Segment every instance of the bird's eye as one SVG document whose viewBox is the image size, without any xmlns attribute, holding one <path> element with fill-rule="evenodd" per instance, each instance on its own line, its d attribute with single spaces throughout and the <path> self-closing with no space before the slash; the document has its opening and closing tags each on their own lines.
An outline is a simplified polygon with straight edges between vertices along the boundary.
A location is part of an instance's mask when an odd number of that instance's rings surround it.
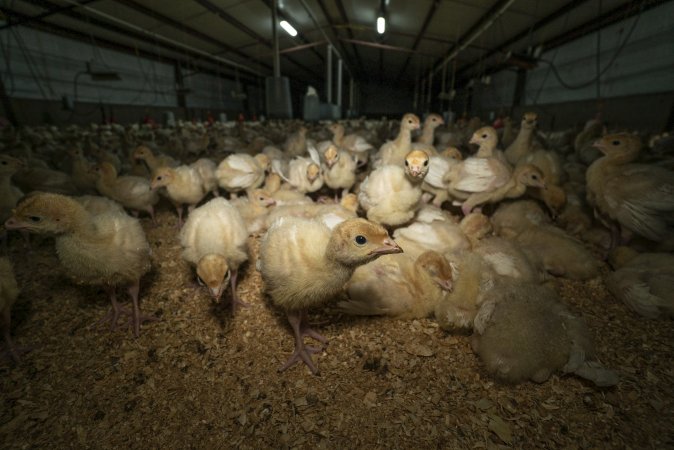
<svg viewBox="0 0 674 450">
<path fill-rule="evenodd" d="M 538 176 L 536 175 L 532 175 L 532 179 L 537 180 L 538 178 Z"/>
<path fill-rule="evenodd" d="M 367 239 L 366 237 L 362 235 L 359 235 L 355 237 L 355 241 L 357 245 L 361 246 L 366 244 L 367 243 Z"/>
<path fill-rule="evenodd" d="M 3 165 L 7 165 L 7 162 L 6 161 L 2 161 L 1 164 Z"/>
<path fill-rule="evenodd" d="M 428 166 L 429 162 L 429 160 L 425 160 L 424 162 L 424 166 Z"/>
<path fill-rule="evenodd" d="M 617 146 L 621 143 L 620 142 L 619 140 L 614 140 L 613 142 L 612 140 L 612 145 Z"/>
<path fill-rule="evenodd" d="M 487 134 L 483 134 L 482 137 L 482 138 L 486 138 L 489 136 Z"/>
<path fill-rule="evenodd" d="M 29 218 L 32 222 L 36 222 L 36 223 L 41 221 L 41 217 L 37 216 L 30 216 Z"/>
<path fill-rule="evenodd" d="M 266 199 L 263 197 L 259 197 L 260 202 L 261 201 L 264 201 Z"/>
<path fill-rule="evenodd" d="M 409 166 L 409 161 L 407 160 L 405 160 L 405 166 Z"/>
<path fill-rule="evenodd" d="M 159 176 L 156 178 L 158 181 L 162 180 L 162 176 Z"/>
</svg>

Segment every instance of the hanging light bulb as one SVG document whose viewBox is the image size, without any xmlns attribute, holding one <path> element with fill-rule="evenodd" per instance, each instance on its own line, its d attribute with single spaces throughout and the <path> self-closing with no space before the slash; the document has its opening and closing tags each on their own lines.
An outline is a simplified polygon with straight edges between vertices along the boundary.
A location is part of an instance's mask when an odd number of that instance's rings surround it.
<svg viewBox="0 0 674 450">
<path fill-rule="evenodd" d="M 378 34 L 384 34 L 386 26 L 385 18 L 383 16 L 379 16 L 377 19 L 376 26 L 377 24 L 377 30 Z"/>
<path fill-rule="evenodd" d="M 288 22 L 284 20 L 281 20 L 279 24 L 289 35 L 293 37 L 297 36 L 298 33 L 296 29 Z"/>
</svg>

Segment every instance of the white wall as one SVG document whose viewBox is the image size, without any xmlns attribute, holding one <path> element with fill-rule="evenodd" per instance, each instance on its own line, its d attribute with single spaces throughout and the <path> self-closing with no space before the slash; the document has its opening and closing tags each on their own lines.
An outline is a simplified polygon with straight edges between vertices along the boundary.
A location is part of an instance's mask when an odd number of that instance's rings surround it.
<svg viewBox="0 0 674 450">
<path fill-rule="evenodd" d="M 9 97 L 26 99 L 59 100 L 64 96 L 75 97 L 75 79 L 77 76 L 77 100 L 82 102 L 135 105 L 176 106 L 173 66 L 110 50 L 74 40 L 24 27 L 13 27 L 0 31 L 3 62 L 0 73 Z M 76 75 L 85 70 L 85 62 L 91 62 L 96 70 L 119 72 L 121 81 L 92 81 L 88 75 Z"/>
<path fill-rule="evenodd" d="M 669 2 L 642 13 L 628 41 L 614 62 L 601 78 L 600 95 L 607 98 L 647 93 L 666 92 L 674 90 L 674 20 L 674 2 Z M 542 58 L 553 62 L 562 78 L 567 84 L 577 85 L 596 78 L 596 67 L 597 31 L 543 54 Z M 596 97 L 596 88 L 594 84 L 584 88 L 571 90 L 561 85 L 552 73 L 548 74 L 549 66 L 541 63 L 538 68 L 528 73 L 525 97 L 525 104 L 533 104 L 535 99 L 541 104 L 590 99 Z M 601 43 L 600 66 L 603 70 L 624 42 L 638 16 L 636 16 L 599 30 Z"/>
</svg>

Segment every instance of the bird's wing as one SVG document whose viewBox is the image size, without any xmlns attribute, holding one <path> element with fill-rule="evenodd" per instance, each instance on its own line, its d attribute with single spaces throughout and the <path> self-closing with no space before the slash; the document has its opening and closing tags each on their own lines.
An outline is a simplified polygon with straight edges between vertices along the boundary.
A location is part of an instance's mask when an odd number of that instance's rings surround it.
<svg viewBox="0 0 674 450">
<path fill-rule="evenodd" d="M 311 160 L 316 164 L 320 166 L 321 163 L 319 154 L 316 148 L 312 145 L 308 145 L 308 150 Z"/>
<path fill-rule="evenodd" d="M 501 163 L 492 158 L 469 158 L 463 161 L 459 179 L 453 183 L 453 188 L 461 191 L 470 192 L 481 192 L 490 191 L 504 185 L 510 179 L 510 170 Z"/>
<path fill-rule="evenodd" d="M 643 236 L 652 240 L 659 240 L 667 231 L 667 217 L 674 215 L 674 173 L 656 166 L 632 165 L 625 168 L 606 181 L 604 199 L 607 205 L 613 212 L 612 216 L 624 226 Z"/>
<path fill-rule="evenodd" d="M 282 168 L 282 164 L 281 160 L 275 159 L 273 159 L 271 163 L 272 168 L 272 172 L 277 173 L 284 181 L 289 182 L 291 181 L 283 174 Z"/>
<path fill-rule="evenodd" d="M 430 157 L 429 165 L 429 169 L 424 181 L 434 187 L 441 189 L 446 188 L 446 184 L 442 181 L 444 176 L 450 169 L 450 164 L 448 160 L 444 158 L 436 156 Z"/>
</svg>

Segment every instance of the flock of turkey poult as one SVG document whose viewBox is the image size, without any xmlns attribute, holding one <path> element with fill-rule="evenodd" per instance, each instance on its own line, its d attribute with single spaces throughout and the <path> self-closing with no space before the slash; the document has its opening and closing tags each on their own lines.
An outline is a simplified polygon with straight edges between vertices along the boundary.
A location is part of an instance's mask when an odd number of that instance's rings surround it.
<svg viewBox="0 0 674 450">
<path fill-rule="evenodd" d="M 312 355 L 321 352 L 328 340 L 309 326 L 307 312 L 335 300 L 338 310 L 352 315 L 381 315 L 404 319 L 433 317 L 448 332 L 472 332 L 471 345 L 488 371 L 500 380 L 544 382 L 555 372 L 572 373 L 605 387 L 618 383 L 618 375 L 600 364 L 585 323 L 570 312 L 548 281 L 553 276 L 585 281 L 600 276 L 605 259 L 614 267 L 604 281 L 612 294 L 637 313 L 650 319 L 674 317 L 674 141 L 665 134 L 645 140 L 633 133 L 609 133 L 599 120 L 590 120 L 582 130 L 539 133 L 536 114 L 526 113 L 517 132 L 509 119 L 499 131 L 474 119 L 446 126 L 439 115 L 429 114 L 422 124 L 415 114 L 405 114 L 400 121 L 353 120 L 336 123 L 303 124 L 299 122 L 211 123 L 179 122 L 175 128 L 144 126 L 39 127 L 3 130 L 0 159 L 0 199 L 3 245 L 30 245 L 29 233 L 54 235 L 57 255 L 65 274 L 76 283 L 101 286 L 108 292 L 112 308 L 100 321 L 114 330 L 121 320 L 128 321 L 137 337 L 144 322 L 158 319 L 140 312 L 139 295 L 142 277 L 151 270 L 151 249 L 138 216 L 147 213 L 144 226 L 154 226 L 156 209 L 172 203 L 176 211 L 176 237 L 201 284 L 216 301 L 228 290 L 233 312 L 246 305 L 237 294 L 238 271 L 249 257 L 249 236 L 260 239 L 259 259 L 244 268 L 260 271 L 270 303 L 286 312 L 296 344 L 282 371 L 301 361 L 314 373 L 319 373 Z M 21 351 L 10 338 L 10 309 L 20 293 L 8 257 L 0 258 L 0 311 L 8 355 L 18 363 Z M 117 299 L 122 288 L 132 299 L 130 307 Z M 318 347 L 305 344 L 306 336 L 319 342 Z"/>
</svg>

